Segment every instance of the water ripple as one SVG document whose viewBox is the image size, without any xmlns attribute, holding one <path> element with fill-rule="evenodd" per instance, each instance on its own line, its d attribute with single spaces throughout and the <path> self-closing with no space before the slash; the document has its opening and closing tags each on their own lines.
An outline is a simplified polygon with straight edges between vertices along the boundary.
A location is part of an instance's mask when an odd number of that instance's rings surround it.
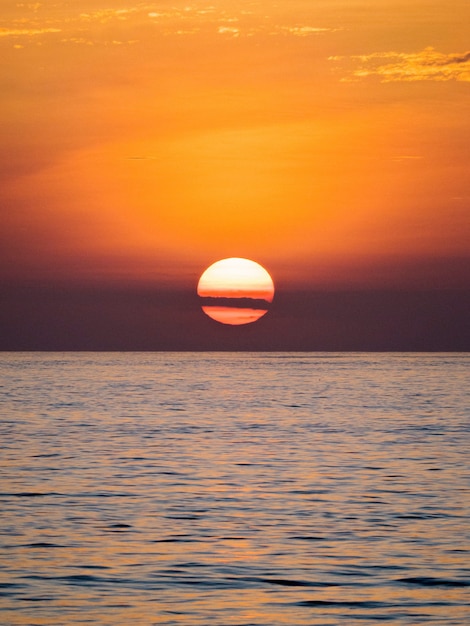
<svg viewBox="0 0 470 626">
<path fill-rule="evenodd" d="M 86 623 L 107 626 L 162 624 L 169 626 L 341 626 L 380 622 L 401 626 L 433 623 L 460 626 L 470 624 L 468 550 L 464 530 L 469 511 L 468 456 L 470 390 L 467 385 L 470 355 L 177 353 L 41 354 L 0 354 L 2 465 L 0 572 L 0 623 L 58 626 Z"/>
</svg>

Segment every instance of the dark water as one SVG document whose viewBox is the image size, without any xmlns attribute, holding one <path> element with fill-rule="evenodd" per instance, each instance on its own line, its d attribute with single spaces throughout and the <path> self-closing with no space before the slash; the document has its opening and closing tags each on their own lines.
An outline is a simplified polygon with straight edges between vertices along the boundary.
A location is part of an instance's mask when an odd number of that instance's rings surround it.
<svg viewBox="0 0 470 626">
<path fill-rule="evenodd" d="M 4 354 L 0 356 L 1 404 L 1 514 L 0 623 L 5 625 L 128 624 L 255 625 L 438 624 L 461 625 L 470 624 L 468 513 L 469 355 L 353 354 L 94 353 Z"/>
</svg>

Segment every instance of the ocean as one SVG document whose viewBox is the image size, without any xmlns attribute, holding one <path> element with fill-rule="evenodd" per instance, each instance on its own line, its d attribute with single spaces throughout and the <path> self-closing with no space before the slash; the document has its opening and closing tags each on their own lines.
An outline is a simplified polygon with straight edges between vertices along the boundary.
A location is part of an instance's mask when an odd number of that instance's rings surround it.
<svg viewBox="0 0 470 626">
<path fill-rule="evenodd" d="M 468 378 L 470 354 L 347 353 L 82 353 L 1 353 L 0 358 L 1 473 L 0 490 L 0 624 L 5 625 L 211 625 L 230 626 L 422 624 L 466 625 L 470 623 L 469 469 L 468 464 L 470 389 Z"/>
</svg>

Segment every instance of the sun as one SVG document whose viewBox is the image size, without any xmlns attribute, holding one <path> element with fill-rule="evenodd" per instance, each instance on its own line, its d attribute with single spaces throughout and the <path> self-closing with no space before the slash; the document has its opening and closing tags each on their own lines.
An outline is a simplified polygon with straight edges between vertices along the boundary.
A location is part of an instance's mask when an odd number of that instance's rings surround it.
<svg viewBox="0 0 470 626">
<path fill-rule="evenodd" d="M 257 263 L 248 259 L 233 257 L 215 262 L 204 271 L 199 280 L 197 292 L 201 300 L 202 310 L 211 318 L 224 324 L 235 325 L 250 324 L 265 315 L 274 296 L 274 283 L 267 270 Z"/>
</svg>

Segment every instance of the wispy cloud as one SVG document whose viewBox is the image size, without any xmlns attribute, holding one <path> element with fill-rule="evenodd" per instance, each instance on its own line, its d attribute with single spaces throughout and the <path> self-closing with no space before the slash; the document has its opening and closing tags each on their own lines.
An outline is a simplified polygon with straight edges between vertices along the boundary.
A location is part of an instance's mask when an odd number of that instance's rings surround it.
<svg viewBox="0 0 470 626">
<path fill-rule="evenodd" d="M 410 162 L 419 161 L 423 159 L 424 157 L 420 155 L 399 155 L 391 158 L 393 159 L 391 160 L 398 162 Z"/>
<path fill-rule="evenodd" d="M 21 8 L 26 8 L 35 11 L 35 12 L 43 6 L 43 4 L 39 2 L 35 2 L 37 3 L 17 3 L 16 7 Z"/>
<path fill-rule="evenodd" d="M 61 29 L 55 28 L 0 28 L 0 37 L 13 37 L 34 36 L 51 33 L 57 33 L 62 32 Z"/>
<path fill-rule="evenodd" d="M 281 31 L 294 36 L 306 37 L 311 35 L 315 35 L 321 33 L 330 32 L 334 32 L 340 29 L 338 29 L 315 27 L 303 25 L 304 26 L 288 26 L 279 28 Z"/>
<path fill-rule="evenodd" d="M 348 81 L 360 80 L 371 77 L 377 77 L 383 82 L 448 81 L 452 80 L 470 82 L 470 52 L 445 54 L 437 51 L 433 47 L 428 47 L 418 53 L 379 52 L 366 55 L 340 56 L 329 57 L 330 61 L 341 63 L 354 63 L 357 67 L 349 71 L 342 81 Z"/>
<path fill-rule="evenodd" d="M 238 28 L 225 26 L 219 26 L 218 31 L 219 34 L 227 34 L 232 36 L 237 37 L 240 35 L 240 31 Z"/>
<path fill-rule="evenodd" d="M 139 9 L 135 8 L 115 9 L 101 9 L 97 10 L 87 13 L 81 13 L 79 17 L 84 21 L 97 21 L 103 23 L 105 23 L 111 20 L 119 20 L 123 21 L 128 19 L 129 15 L 136 12 Z"/>
<path fill-rule="evenodd" d="M 158 31 L 163 36 L 181 35 L 192 36 L 199 34 L 209 35 L 214 34 L 230 38 L 252 37 L 258 35 L 267 35 L 275 37 L 310 37 L 336 31 L 338 28 L 326 28 L 321 24 L 317 25 L 305 23 L 284 24 L 272 16 L 255 11 L 239 10 L 235 6 L 230 9 L 201 2 L 184 4 L 173 3 L 168 0 L 161 0 L 157 2 L 129 2 L 128 7 L 114 8 L 96 6 L 86 11 L 70 8 L 64 3 L 42 4 L 38 3 L 16 3 L 16 14 L 10 18 L 9 24 L 3 19 L 0 31 L 0 38 L 12 37 L 16 39 L 15 44 L 33 44 L 27 40 L 34 36 L 61 32 L 60 44 L 106 45 L 128 43 L 135 43 L 135 35 L 146 37 L 150 31 L 142 31 L 142 24 L 150 24 L 154 32 Z M 129 31 L 129 40 L 123 35 L 127 27 Z M 106 31 L 101 26 L 105 24 L 109 27 Z"/>
<path fill-rule="evenodd" d="M 219 34 L 235 37 L 251 37 L 257 34 L 268 34 L 272 36 L 287 36 L 306 37 L 327 32 L 333 32 L 340 29 L 327 28 L 302 24 L 289 26 L 275 23 L 264 14 L 255 24 L 252 19 L 255 14 L 251 11 L 243 10 L 233 14 L 223 10 L 219 10 L 212 5 L 205 8 L 196 8 L 189 5 L 183 8 L 172 8 L 147 11 L 147 17 L 151 19 L 154 24 L 159 24 L 165 28 L 166 34 L 178 33 L 189 34 L 194 34 L 199 32 L 203 29 L 207 31 L 211 29 Z M 193 27 L 180 30 L 175 30 L 177 23 L 190 23 Z"/>
</svg>

